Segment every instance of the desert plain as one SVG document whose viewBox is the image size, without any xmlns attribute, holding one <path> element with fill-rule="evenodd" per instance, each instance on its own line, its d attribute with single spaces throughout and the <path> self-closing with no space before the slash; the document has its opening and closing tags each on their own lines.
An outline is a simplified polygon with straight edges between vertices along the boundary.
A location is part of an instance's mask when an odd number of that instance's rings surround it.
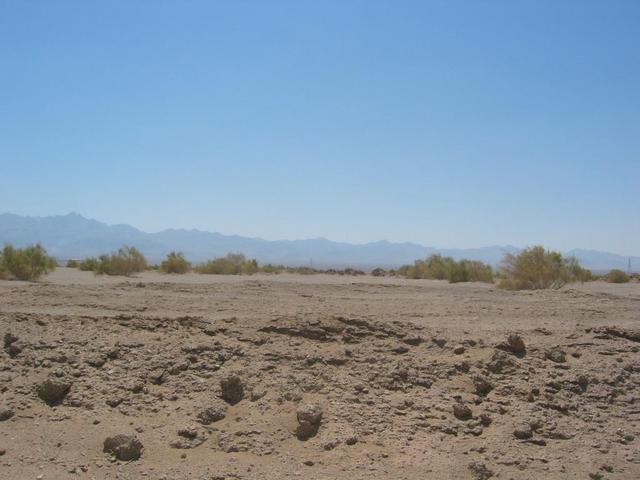
<svg viewBox="0 0 640 480">
<path fill-rule="evenodd" d="M 640 479 L 640 282 L 616 285 L 599 282 L 569 285 L 557 290 L 510 292 L 483 283 L 451 284 L 441 281 L 362 276 L 267 274 L 243 276 L 140 274 L 130 278 L 100 276 L 61 267 L 38 283 L 0 281 L 0 479 L 9 479 L 423 479 Z M 105 445 L 106 439 L 126 441 L 122 446 Z"/>
</svg>

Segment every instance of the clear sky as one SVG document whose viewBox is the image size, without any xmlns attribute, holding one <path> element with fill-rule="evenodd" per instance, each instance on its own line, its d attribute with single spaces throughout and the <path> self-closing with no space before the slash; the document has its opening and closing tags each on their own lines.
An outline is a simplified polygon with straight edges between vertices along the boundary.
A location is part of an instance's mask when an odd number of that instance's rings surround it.
<svg viewBox="0 0 640 480">
<path fill-rule="evenodd" d="M 0 211 L 37 216 L 75 212 L 110 223 L 128 223 L 151 232 L 168 227 L 196 228 L 272 239 L 322 237 L 355 243 L 384 239 L 447 247 L 542 244 L 564 250 L 577 247 L 640 255 L 640 0 L 478 0 L 456 1 L 360 0 L 284 1 L 0 0 Z"/>
</svg>

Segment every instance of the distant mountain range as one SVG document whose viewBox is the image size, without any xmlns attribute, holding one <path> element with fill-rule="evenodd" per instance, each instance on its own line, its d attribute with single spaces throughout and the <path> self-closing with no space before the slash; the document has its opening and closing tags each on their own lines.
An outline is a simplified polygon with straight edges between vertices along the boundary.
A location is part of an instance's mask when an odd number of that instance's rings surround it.
<svg viewBox="0 0 640 480">
<path fill-rule="evenodd" d="M 381 241 L 363 244 L 352 244 L 332 241 L 322 238 L 289 241 L 285 240 L 274 241 L 195 230 L 170 229 L 155 233 L 147 233 L 128 225 L 110 225 L 73 213 L 61 216 L 39 217 L 28 217 L 7 213 L 0 215 L 0 243 L 10 243 L 18 247 L 39 242 L 53 255 L 62 260 L 98 255 L 112 251 L 125 244 L 137 247 L 152 261 L 157 261 L 173 250 L 182 251 L 188 259 L 197 262 L 232 252 L 240 252 L 263 263 L 275 263 L 293 266 L 302 265 L 312 265 L 316 267 L 347 267 L 370 268 L 379 266 L 387 268 L 400 266 L 436 253 L 454 257 L 480 260 L 496 266 L 505 254 L 517 252 L 519 248 L 512 246 L 492 246 L 469 249 L 448 249 L 425 246 L 414 243 L 396 243 Z M 577 257 L 584 266 L 596 271 L 614 268 L 627 269 L 629 257 L 599 251 L 575 249 L 564 253 Z M 640 257 L 631 257 L 632 267 L 637 271 L 640 267 Z"/>
</svg>

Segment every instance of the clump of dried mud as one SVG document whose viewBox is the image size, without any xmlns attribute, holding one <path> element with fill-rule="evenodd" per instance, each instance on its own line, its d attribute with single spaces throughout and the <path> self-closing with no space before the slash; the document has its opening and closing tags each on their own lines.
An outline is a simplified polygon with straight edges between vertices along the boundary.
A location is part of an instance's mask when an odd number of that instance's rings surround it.
<svg viewBox="0 0 640 480">
<path fill-rule="evenodd" d="M 502 292 L 481 284 L 453 285 L 434 281 L 289 275 L 227 278 L 221 277 L 144 275 L 135 281 L 103 280 L 63 268 L 43 283 L 0 282 L 0 333 L 4 341 L 0 361 L 0 473 L 3 478 L 240 479 L 285 478 L 406 478 L 628 479 L 640 477 L 640 286 L 635 284 L 617 288 L 602 284 L 542 292 Z"/>
</svg>

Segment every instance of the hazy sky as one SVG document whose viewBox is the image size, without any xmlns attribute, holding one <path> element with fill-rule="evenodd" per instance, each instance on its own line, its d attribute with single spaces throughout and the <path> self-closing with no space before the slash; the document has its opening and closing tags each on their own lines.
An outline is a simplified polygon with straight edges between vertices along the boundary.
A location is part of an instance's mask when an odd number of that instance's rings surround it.
<svg viewBox="0 0 640 480">
<path fill-rule="evenodd" d="M 76 212 L 110 223 L 129 223 L 150 232 L 168 227 L 189 227 L 275 239 L 317 237 L 356 242 L 384 239 L 450 247 L 541 243 L 554 248 L 594 248 L 640 256 L 640 0 L 425 1 L 386 0 L 282 1 L 0 0 L 0 210 L 35 216 Z"/>
</svg>

